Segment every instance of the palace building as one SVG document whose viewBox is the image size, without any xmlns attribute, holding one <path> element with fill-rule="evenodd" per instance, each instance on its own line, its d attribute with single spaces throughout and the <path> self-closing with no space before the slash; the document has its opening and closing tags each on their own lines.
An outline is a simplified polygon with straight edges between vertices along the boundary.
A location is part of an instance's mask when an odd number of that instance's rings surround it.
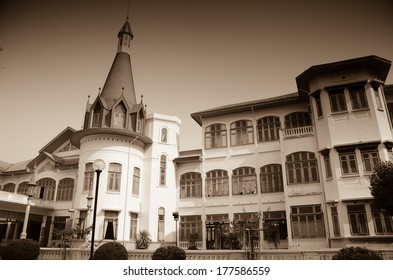
<svg viewBox="0 0 393 280">
<path fill-rule="evenodd" d="M 202 129 L 203 147 L 197 150 L 179 151 L 179 143 L 181 121 L 177 117 L 147 112 L 142 100 L 137 100 L 134 86 L 130 55 L 134 36 L 127 18 L 118 35 L 117 51 L 103 87 L 94 101 L 87 103 L 82 130 L 66 127 L 39 151 L 36 158 L 17 163 L 0 162 L 0 239 L 2 243 L 23 237 L 36 239 L 44 247 L 59 246 L 61 237 L 60 232 L 68 226 L 82 230 L 91 226 L 94 204 L 97 202 L 95 240 L 98 245 L 113 240 L 121 241 L 129 250 L 133 250 L 140 231 L 147 230 L 156 248 L 166 243 L 188 248 L 191 240 L 195 248 L 216 250 L 245 248 L 303 250 L 346 247 L 352 245 L 391 247 L 393 243 L 393 220 L 384 211 L 375 207 L 369 189 L 368 178 L 377 162 L 392 160 L 393 85 L 384 85 L 392 62 L 377 56 L 369 56 L 313 66 L 296 77 L 297 91 L 276 97 L 223 106 L 190 114 Z M 105 166 L 100 173 L 95 171 L 95 163 L 98 158 Z M 84 246 L 80 236 L 75 236 L 74 246 Z M 272 242 L 272 232 L 278 242 Z M 98 185 L 98 196 L 94 195 Z M 96 174 L 100 174 L 98 184 Z"/>
</svg>

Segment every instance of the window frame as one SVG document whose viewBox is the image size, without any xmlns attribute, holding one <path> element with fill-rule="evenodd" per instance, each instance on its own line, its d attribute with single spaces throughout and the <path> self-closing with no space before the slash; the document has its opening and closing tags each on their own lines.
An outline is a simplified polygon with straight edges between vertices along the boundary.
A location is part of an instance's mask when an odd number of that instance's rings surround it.
<svg viewBox="0 0 393 280">
<path fill-rule="evenodd" d="M 291 206 L 291 216 L 292 238 L 295 239 L 322 238 L 325 238 L 326 236 L 324 220 L 322 208 L 320 204 L 313 205 L 309 205 Z"/>
<path fill-rule="evenodd" d="M 230 140 L 231 146 L 240 146 L 254 144 L 254 129 L 252 121 L 250 120 L 242 119 L 244 120 L 239 120 L 234 122 L 230 124 Z"/>
<path fill-rule="evenodd" d="M 284 192 L 283 178 L 282 169 L 282 165 L 280 164 L 267 164 L 269 165 L 265 165 L 260 168 L 260 175 L 261 193 L 275 193 Z"/>
<path fill-rule="evenodd" d="M 221 123 L 217 123 L 209 125 L 205 129 L 205 149 L 225 148 L 228 144 L 227 133 L 226 125 Z"/>
<path fill-rule="evenodd" d="M 280 136 L 279 132 L 281 128 L 281 126 L 280 117 L 276 116 L 266 116 L 257 120 L 257 142 L 260 143 L 278 141 L 280 140 Z"/>
<path fill-rule="evenodd" d="M 348 88 L 349 95 L 351 103 L 351 107 L 353 111 L 366 110 L 370 109 L 369 108 L 367 97 L 367 95 L 364 87 L 358 87 L 352 87 Z"/>
<path fill-rule="evenodd" d="M 56 201 L 72 201 L 74 192 L 75 181 L 73 178 L 67 177 L 62 179 L 61 179 L 58 184 L 56 197 Z"/>
<path fill-rule="evenodd" d="M 229 196 L 229 179 L 228 172 L 225 170 L 220 169 L 217 169 L 206 172 L 205 184 L 206 188 L 205 195 L 209 197 Z"/>
<path fill-rule="evenodd" d="M 347 205 L 348 223 L 349 221 L 350 232 L 352 236 L 365 236 L 370 235 L 368 225 L 368 219 L 366 210 L 364 204 L 356 204 L 352 205 Z"/>
<path fill-rule="evenodd" d="M 360 175 L 359 174 L 359 169 L 357 161 L 356 151 L 354 150 L 347 150 L 349 151 L 345 151 L 339 152 L 339 158 L 342 176 Z"/>
<path fill-rule="evenodd" d="M 203 197 L 202 196 L 202 178 L 201 173 L 197 172 L 187 172 L 180 175 L 180 199 L 199 198 Z"/>
<path fill-rule="evenodd" d="M 257 176 L 255 170 L 255 168 L 251 167 L 240 167 L 233 170 L 232 171 L 232 180 L 231 178 L 232 186 L 232 195 L 254 194 L 258 194 L 257 187 Z"/>
<path fill-rule="evenodd" d="M 120 192 L 121 185 L 122 165 L 122 164 L 113 162 L 109 164 L 108 171 L 107 191 L 110 192 Z"/>
<path fill-rule="evenodd" d="M 345 90 L 343 89 L 338 89 L 334 90 L 328 91 L 330 107 L 331 111 L 332 114 L 348 112 L 347 103 L 345 95 Z"/>
<path fill-rule="evenodd" d="M 286 163 L 285 161 L 287 176 L 287 185 L 303 184 L 316 183 L 320 182 L 319 176 L 318 163 L 315 153 L 304 151 L 292 153 L 286 156 Z"/>
</svg>

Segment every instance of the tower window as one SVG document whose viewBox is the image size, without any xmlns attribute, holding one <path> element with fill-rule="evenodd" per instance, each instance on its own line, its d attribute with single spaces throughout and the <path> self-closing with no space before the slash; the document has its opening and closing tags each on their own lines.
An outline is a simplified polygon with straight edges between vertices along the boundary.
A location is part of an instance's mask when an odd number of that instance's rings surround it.
<svg viewBox="0 0 393 280">
<path fill-rule="evenodd" d="M 120 190 L 121 173 L 122 165 L 120 164 L 115 163 L 111 163 L 109 164 L 108 175 L 108 191 L 114 191 L 119 192 Z"/>
</svg>

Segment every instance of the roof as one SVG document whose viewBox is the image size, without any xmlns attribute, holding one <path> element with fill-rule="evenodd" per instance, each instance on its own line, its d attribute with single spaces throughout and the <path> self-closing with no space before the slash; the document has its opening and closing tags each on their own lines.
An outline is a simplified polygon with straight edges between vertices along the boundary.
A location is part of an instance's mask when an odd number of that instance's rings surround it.
<svg viewBox="0 0 393 280">
<path fill-rule="evenodd" d="M 384 81 L 386 80 L 391 65 L 391 61 L 385 59 L 374 55 L 340 61 L 336 62 L 317 65 L 311 67 L 298 76 L 296 78 L 297 86 L 299 91 L 302 92 L 302 91 L 309 92 L 309 81 L 319 75 L 327 73 L 340 71 L 359 68 L 364 67 L 371 69 L 378 75 L 379 80 Z"/>
<path fill-rule="evenodd" d="M 180 152 L 178 157 L 174 159 L 174 162 L 178 164 L 184 163 L 197 162 L 201 162 L 202 160 L 202 150 L 200 149 L 196 149 L 198 150 L 194 150 L 180 151 Z"/>
<path fill-rule="evenodd" d="M 129 107 L 132 108 L 135 103 L 136 105 L 136 98 L 133 79 L 130 56 L 128 53 L 122 52 L 118 52 L 116 55 L 100 95 L 105 101 L 105 104 L 108 109 L 111 109 L 115 102 L 123 95 Z"/>
<path fill-rule="evenodd" d="M 202 118 L 211 117 L 244 112 L 250 111 L 277 106 L 286 105 L 298 102 L 302 102 L 305 100 L 303 95 L 297 92 L 287 94 L 276 97 L 269 98 L 239 103 L 217 107 L 210 109 L 190 114 L 192 118 L 200 125 L 202 124 Z"/>
<path fill-rule="evenodd" d="M 118 38 L 119 37 L 123 34 L 127 34 L 131 36 L 131 38 L 132 40 L 134 36 L 130 25 L 127 17 L 126 21 L 122 27 L 118 34 Z"/>
<path fill-rule="evenodd" d="M 7 162 L 1 161 L 0 162 L 0 173 L 6 171 L 12 164 Z"/>
<path fill-rule="evenodd" d="M 19 162 L 12 164 L 2 172 L 12 173 L 13 172 L 20 172 L 27 171 L 28 165 L 32 160 L 30 159 L 31 160 L 27 160 Z"/>
</svg>

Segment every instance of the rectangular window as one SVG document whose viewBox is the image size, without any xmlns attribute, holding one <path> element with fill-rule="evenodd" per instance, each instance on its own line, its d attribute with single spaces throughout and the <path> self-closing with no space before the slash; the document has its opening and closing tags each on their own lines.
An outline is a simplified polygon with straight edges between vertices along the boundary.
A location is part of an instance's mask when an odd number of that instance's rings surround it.
<svg viewBox="0 0 393 280">
<path fill-rule="evenodd" d="M 340 153 L 339 156 L 342 173 L 344 175 L 349 175 L 358 174 L 358 168 L 357 164 L 355 151 L 351 152 Z"/>
<path fill-rule="evenodd" d="M 189 241 L 190 235 L 192 233 L 197 233 L 200 240 L 201 240 L 202 236 L 202 225 L 201 216 L 197 215 L 193 216 L 181 216 L 180 223 L 180 228 L 179 232 L 180 232 L 179 240 L 182 241 Z"/>
<path fill-rule="evenodd" d="M 118 216 L 118 212 L 116 211 L 105 211 L 104 228 L 104 239 L 116 240 L 117 238 L 117 234 Z"/>
<path fill-rule="evenodd" d="M 268 116 L 257 120 L 257 132 L 258 142 L 263 142 L 278 141 L 279 139 L 279 134 L 280 126 L 281 126 L 279 117 L 272 116 Z"/>
<path fill-rule="evenodd" d="M 358 87 L 354 88 L 349 88 L 349 92 L 352 108 L 354 110 L 368 109 L 369 108 L 368 105 L 366 93 L 364 87 Z"/>
<path fill-rule="evenodd" d="M 369 235 L 369 233 L 367 219 L 365 208 L 365 205 L 361 204 L 357 204 L 359 205 L 348 205 L 347 207 L 348 217 L 350 225 L 350 230 L 352 235 Z"/>
<path fill-rule="evenodd" d="M 122 165 L 120 164 L 115 163 L 111 163 L 109 164 L 108 175 L 108 185 L 107 187 L 108 191 L 113 191 L 118 192 L 120 191 L 120 187 L 121 173 Z"/>
<path fill-rule="evenodd" d="M 376 100 L 377 108 L 383 110 L 383 107 L 381 98 L 380 87 L 376 87 L 375 89 L 374 87 L 374 91 Z"/>
<path fill-rule="evenodd" d="M 140 169 L 136 167 L 134 169 L 133 180 L 132 191 L 132 195 L 139 196 L 140 186 Z"/>
<path fill-rule="evenodd" d="M 373 171 L 376 165 L 380 162 L 379 155 L 377 150 L 372 150 L 370 151 L 362 151 L 361 153 L 364 170 L 364 171 L 369 173 Z"/>
<path fill-rule="evenodd" d="M 316 111 L 317 113 L 318 118 L 323 117 L 323 110 L 321 100 L 321 98 L 319 94 L 315 96 Z"/>
<path fill-rule="evenodd" d="M 340 91 L 333 91 L 329 93 L 329 96 L 331 108 L 331 112 L 334 113 L 342 112 L 346 112 L 347 110 L 346 102 L 344 92 L 343 90 L 338 90 Z"/>
<path fill-rule="evenodd" d="M 136 241 L 135 240 L 137 239 L 137 235 L 138 219 L 138 214 L 136 213 L 131 213 L 130 216 L 130 240 Z"/>
<path fill-rule="evenodd" d="M 340 226 L 339 219 L 338 215 L 337 208 L 336 206 L 332 206 L 331 209 L 331 216 L 332 220 L 333 232 L 334 237 L 340 237 Z"/>
<path fill-rule="evenodd" d="M 371 208 L 372 212 L 375 230 L 376 234 L 381 235 L 389 235 L 393 234 L 393 223 L 392 216 L 389 215 L 384 211 L 375 207 L 373 204 Z"/>
<path fill-rule="evenodd" d="M 85 165 L 84 180 L 83 187 L 83 191 L 87 191 L 92 189 L 93 184 L 94 174 L 93 164 L 92 163 L 88 163 Z"/>
<path fill-rule="evenodd" d="M 323 214 L 321 209 L 321 205 L 309 205 L 305 206 L 295 206 L 291 207 L 291 214 L 292 234 L 294 239 L 299 238 L 321 238 L 325 237 L 325 230 L 323 218 Z"/>
<path fill-rule="evenodd" d="M 332 170 L 330 156 L 326 155 L 325 157 L 324 155 L 325 171 L 326 175 L 326 179 L 330 179 L 334 176 L 332 174 Z"/>
</svg>

